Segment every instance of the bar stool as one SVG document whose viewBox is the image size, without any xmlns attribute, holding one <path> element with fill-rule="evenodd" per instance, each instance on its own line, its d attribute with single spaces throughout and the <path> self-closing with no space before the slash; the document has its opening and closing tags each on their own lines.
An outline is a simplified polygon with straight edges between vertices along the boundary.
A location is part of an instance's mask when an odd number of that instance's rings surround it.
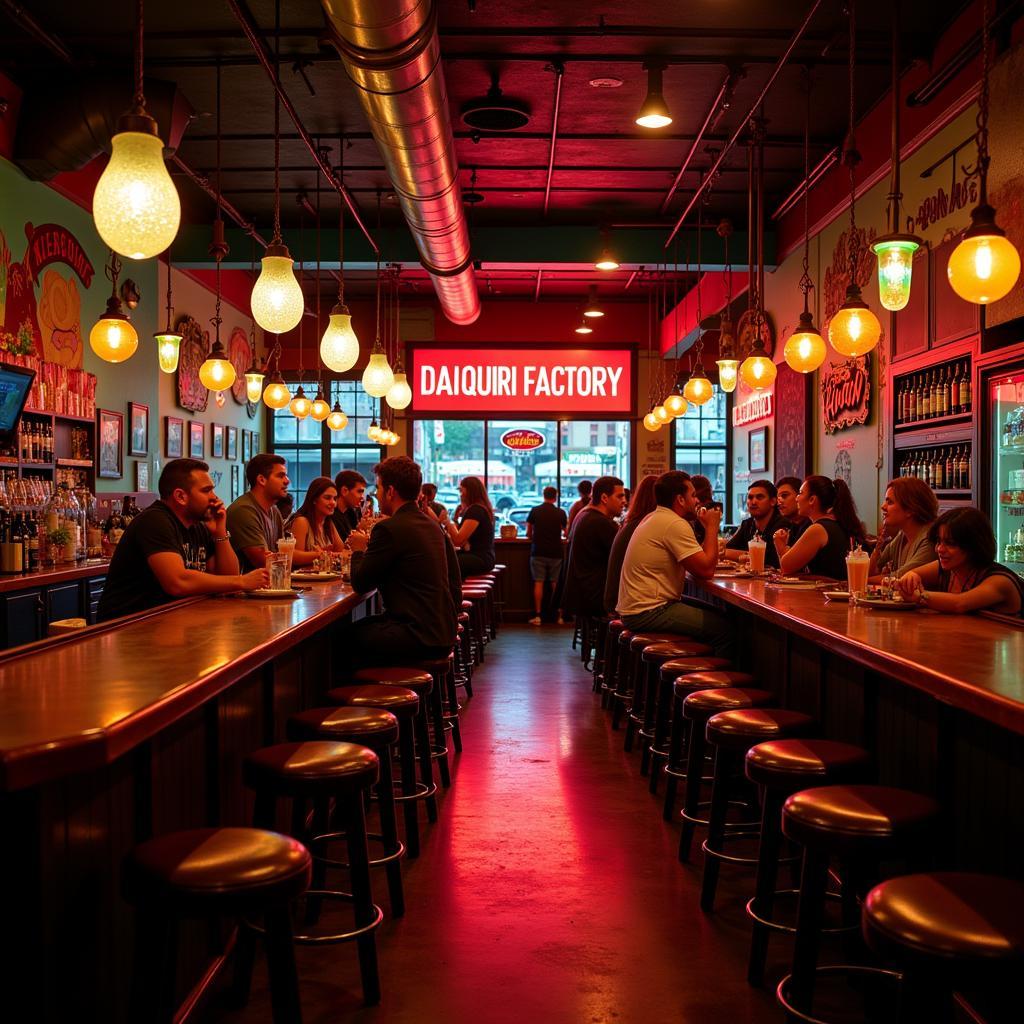
<svg viewBox="0 0 1024 1024">
<path fill-rule="evenodd" d="M 604 668 L 600 691 L 601 695 L 601 706 L 606 709 L 610 706 L 613 695 L 617 688 L 618 676 L 618 670 L 619 638 L 626 627 L 621 619 L 613 618 L 608 623 L 605 635 L 604 654 Z"/>
<path fill-rule="evenodd" d="M 675 643 L 685 642 L 689 639 L 673 633 L 663 632 L 638 632 L 633 634 L 629 642 L 629 652 L 628 656 L 630 688 L 629 707 L 624 740 L 624 750 L 631 753 L 636 733 L 643 725 L 643 705 L 645 694 L 645 677 L 642 653 L 646 647 L 665 642 Z"/>
<path fill-rule="evenodd" d="M 493 580 L 486 576 L 468 577 L 463 584 L 463 591 L 481 594 L 485 626 L 484 634 L 488 641 L 496 639 L 497 633 L 494 594 L 495 585 Z"/>
<path fill-rule="evenodd" d="M 730 795 L 744 758 L 748 750 L 759 743 L 804 735 L 811 731 L 814 721 L 810 715 L 787 709 L 750 708 L 719 713 L 708 719 L 705 730 L 707 743 L 714 749 L 714 766 L 707 835 L 702 845 L 704 857 L 700 906 L 706 912 L 712 912 L 721 861 L 738 864 L 757 865 L 758 858 L 729 855 L 723 849 L 726 833 L 726 818 Z"/>
<path fill-rule="evenodd" d="M 688 739 L 691 721 L 682 717 L 683 702 L 688 695 L 704 689 L 741 688 L 757 683 L 755 677 L 748 673 L 731 670 L 705 672 L 687 672 L 677 675 L 672 682 L 671 708 L 666 763 L 663 769 L 666 779 L 666 791 L 663 809 L 663 819 L 670 822 L 674 815 L 678 781 L 686 777 L 686 765 L 684 754 L 689 748 Z M 666 662 L 661 669 L 662 676 L 668 675 L 678 667 L 674 662 Z"/>
<path fill-rule="evenodd" d="M 610 701 L 612 712 L 611 729 L 619 730 L 622 714 L 627 711 L 629 703 L 632 699 L 631 644 L 635 634 L 626 627 L 618 634 L 617 644 L 618 652 L 616 658 L 616 680 L 615 689 L 611 696 Z"/>
<path fill-rule="evenodd" d="M 774 696 L 767 691 L 755 688 L 720 687 L 692 692 L 683 700 L 682 715 L 690 723 L 688 753 L 683 806 L 681 817 L 683 822 L 677 858 L 684 863 L 689 862 L 696 825 L 708 825 L 708 820 L 699 816 L 700 808 L 709 804 L 701 799 L 706 742 L 706 723 L 714 715 L 724 711 L 768 706 L 774 702 Z"/>
<path fill-rule="evenodd" d="M 877 885 L 868 893 L 862 908 L 862 932 L 867 945 L 885 961 L 900 965 L 900 1024 L 919 1021 L 944 1022 L 952 1019 L 954 987 L 971 986 L 987 992 L 1000 981 L 1012 986 L 1024 962 L 1024 885 L 1019 881 L 975 873 L 945 872 L 901 876 Z"/>
<path fill-rule="evenodd" d="M 448 762 L 447 731 L 451 731 L 455 752 L 462 753 L 462 745 L 459 713 L 461 709 L 455 684 L 454 654 L 451 653 L 445 657 L 417 662 L 416 667 L 431 674 L 434 682 L 435 704 L 440 704 L 441 716 L 441 732 L 437 733 L 437 718 L 435 709 L 434 726 L 434 752 L 440 761 L 442 780 L 447 778 L 446 787 L 450 785 L 450 771 Z"/>
<path fill-rule="evenodd" d="M 606 663 L 605 650 L 609 624 L 612 619 L 609 615 L 596 620 L 596 636 L 593 669 L 593 684 L 592 691 L 597 694 L 602 691 L 606 669 Z"/>
<path fill-rule="evenodd" d="M 469 644 L 471 655 L 471 662 L 474 668 L 483 661 L 483 643 L 480 633 L 478 622 L 478 608 L 474 607 L 474 602 L 464 596 L 461 604 L 462 614 L 467 615 L 466 626 L 469 636 Z"/>
<path fill-rule="evenodd" d="M 169 1024 L 176 1018 L 175 989 L 179 920 L 225 916 L 262 917 L 274 1024 L 300 1024 L 301 1009 L 289 905 L 309 888 L 313 862 L 307 849 L 298 841 L 275 832 L 245 828 L 204 828 L 172 833 L 143 842 L 127 857 L 123 877 L 125 897 L 136 909 L 136 960 L 132 977 L 129 1020 Z M 249 985 L 235 993 L 246 1002 Z"/>
<path fill-rule="evenodd" d="M 777 873 L 782 842 L 781 818 L 784 799 L 796 792 L 818 786 L 866 781 L 870 770 L 870 756 L 867 750 L 851 744 L 821 739 L 783 739 L 756 744 L 746 752 L 745 773 L 748 780 L 762 789 L 762 819 L 757 868 L 755 895 L 747 902 L 746 911 L 753 923 L 748 969 L 749 984 L 762 985 L 770 935 L 772 931 L 792 933 L 795 929 L 772 920 L 776 890 Z M 791 895 L 797 890 L 786 890 Z"/>
<path fill-rule="evenodd" d="M 384 918 L 382 910 L 373 902 L 364 808 L 364 799 L 379 779 L 379 759 L 373 751 L 363 745 L 320 741 L 275 744 L 255 751 L 243 758 L 243 781 L 255 791 L 254 826 L 268 829 L 275 821 L 277 799 L 287 799 L 292 801 L 292 831 L 307 833 L 305 807 L 307 800 L 313 803 L 312 833 L 306 844 L 315 850 L 330 840 L 344 836 L 346 842 L 351 893 L 325 888 L 327 861 L 314 853 L 313 886 L 307 893 L 307 925 L 316 924 L 322 899 L 352 902 L 355 913 L 355 927 L 347 931 L 325 935 L 295 935 L 295 944 L 320 945 L 356 941 L 365 1004 L 377 1005 L 381 995 L 374 933 Z M 251 969 L 252 956 L 247 950 L 240 950 L 239 967 Z M 332 831 L 334 821 L 341 829 Z"/>
<path fill-rule="evenodd" d="M 400 795 L 395 799 L 403 808 L 407 854 L 411 860 L 419 856 L 420 843 L 417 804 L 425 803 L 428 821 L 437 821 L 436 788 L 434 782 L 429 742 L 417 740 L 417 733 L 424 729 L 423 711 L 424 703 L 413 689 L 391 685 L 339 687 L 328 691 L 325 698 L 333 704 L 344 707 L 383 709 L 394 714 L 399 723 L 399 737 Z M 417 746 L 422 753 L 419 759 L 422 782 L 416 782 Z"/>
<path fill-rule="evenodd" d="M 464 584 L 462 589 L 463 599 L 471 602 L 470 612 L 478 647 L 478 660 L 482 663 L 485 656 L 485 649 L 490 641 L 489 629 L 487 619 L 487 590 Z"/>
<path fill-rule="evenodd" d="M 292 715 L 288 723 L 288 738 L 293 741 L 312 740 L 325 740 L 362 744 L 377 753 L 380 767 L 379 780 L 375 788 L 381 825 L 381 834 L 368 833 L 368 839 L 381 841 L 385 855 L 369 861 L 371 867 L 385 867 L 392 917 L 403 917 L 405 906 L 400 860 L 405 854 L 405 847 L 398 838 L 392 759 L 392 748 L 398 741 L 400 729 L 397 717 L 387 710 L 365 707 L 327 707 L 312 709 Z"/>
<path fill-rule="evenodd" d="M 855 872 L 860 872 L 868 863 L 922 854 L 927 841 L 932 838 L 940 808 L 931 797 L 892 787 L 861 785 L 823 786 L 793 794 L 783 803 L 782 833 L 804 847 L 792 967 L 792 971 L 777 984 L 776 999 L 787 1012 L 801 1020 L 814 1021 L 810 1015 L 816 979 L 821 973 L 878 974 L 878 969 L 846 965 L 817 966 L 818 943 L 826 894 L 830 857 L 837 856 L 848 868 L 843 886 L 844 923 L 851 924 L 857 897 Z"/>
<path fill-rule="evenodd" d="M 495 608 L 499 625 L 504 623 L 503 615 L 505 602 L 504 575 L 507 569 L 506 565 L 502 563 L 496 563 L 492 572 L 494 577 L 496 586 L 495 599 Z"/>
<path fill-rule="evenodd" d="M 473 694 L 472 687 L 472 656 L 470 650 L 470 636 L 468 624 L 468 616 L 461 612 L 458 618 L 455 648 L 455 684 L 458 689 L 463 689 L 467 698 L 471 698 Z"/>
</svg>

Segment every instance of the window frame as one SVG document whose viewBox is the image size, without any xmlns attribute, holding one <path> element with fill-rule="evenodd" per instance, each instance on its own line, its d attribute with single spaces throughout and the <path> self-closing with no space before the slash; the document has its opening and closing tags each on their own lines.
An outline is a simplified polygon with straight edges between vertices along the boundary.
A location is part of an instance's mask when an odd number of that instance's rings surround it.
<svg viewBox="0 0 1024 1024">
<path fill-rule="evenodd" d="M 702 438 L 703 431 L 699 430 L 699 437 L 697 441 L 680 440 L 681 431 L 677 429 L 677 419 L 672 422 L 671 451 L 672 451 L 671 464 L 673 469 L 679 469 L 679 452 L 695 452 L 701 454 L 706 450 L 724 453 L 724 493 L 722 498 L 726 519 L 731 508 L 733 484 L 732 475 L 732 457 L 733 441 L 731 425 L 733 402 L 733 393 L 721 392 L 724 400 L 723 427 L 724 440 L 720 442 L 705 442 Z M 703 411 L 706 405 L 696 407 L 701 414 L 698 420 L 699 425 L 704 423 Z M 703 458 L 698 457 L 698 461 L 703 463 Z"/>
</svg>

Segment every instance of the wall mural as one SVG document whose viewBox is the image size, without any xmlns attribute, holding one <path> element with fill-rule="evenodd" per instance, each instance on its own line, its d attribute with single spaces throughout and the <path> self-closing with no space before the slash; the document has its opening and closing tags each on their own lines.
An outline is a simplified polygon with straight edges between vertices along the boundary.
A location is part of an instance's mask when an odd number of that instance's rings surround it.
<svg viewBox="0 0 1024 1024">
<path fill-rule="evenodd" d="M 831 265 L 825 269 L 823 294 L 825 307 L 824 328 L 826 329 L 831 318 L 845 301 L 847 288 L 850 282 L 849 239 L 849 231 L 843 231 L 838 240 L 833 251 Z M 876 237 L 876 230 L 872 228 L 856 228 L 855 243 L 857 248 L 856 271 L 856 284 L 863 289 L 873 276 L 876 266 L 876 258 L 869 247 Z"/>
<path fill-rule="evenodd" d="M 182 336 L 179 355 L 179 365 L 177 373 L 178 403 L 182 408 L 195 412 L 202 412 L 206 410 L 209 398 L 209 392 L 199 379 L 199 371 L 209 349 L 209 331 L 204 331 L 199 323 L 192 316 L 184 316 L 177 322 L 176 329 Z"/>
<path fill-rule="evenodd" d="M 86 288 L 90 287 L 94 274 L 93 265 L 75 236 L 63 226 L 51 223 L 35 226 L 29 222 L 24 225 L 26 244 L 21 260 L 15 261 L 8 241 L 0 229 L 0 349 L 14 355 L 29 355 L 70 368 L 82 368 L 84 345 L 81 324 L 81 296 L 76 278 Z M 72 271 L 65 275 L 55 268 L 57 264 L 69 267 Z"/>
<path fill-rule="evenodd" d="M 795 476 L 803 480 L 811 468 L 811 458 L 809 425 L 811 421 L 810 407 L 811 377 L 793 370 L 786 363 L 779 365 L 775 385 L 775 413 L 774 480 L 784 476 Z"/>
</svg>

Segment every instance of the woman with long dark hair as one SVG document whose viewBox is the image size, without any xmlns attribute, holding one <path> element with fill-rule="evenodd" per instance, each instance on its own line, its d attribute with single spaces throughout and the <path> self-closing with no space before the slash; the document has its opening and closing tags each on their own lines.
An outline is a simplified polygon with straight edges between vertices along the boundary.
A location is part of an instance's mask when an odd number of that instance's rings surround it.
<svg viewBox="0 0 1024 1024">
<path fill-rule="evenodd" d="M 612 544 L 609 555 L 604 594 L 604 607 L 610 613 L 614 613 L 617 599 L 622 566 L 629 541 L 640 522 L 657 507 L 654 486 L 658 476 L 652 474 L 644 477 L 632 496 L 626 517 Z"/>
<path fill-rule="evenodd" d="M 491 571 L 495 564 L 494 527 L 495 515 L 484 485 L 479 478 L 471 476 L 463 479 L 459 484 L 461 516 L 459 524 L 452 523 L 446 511 L 439 518 L 456 548 L 459 566 L 463 578 Z"/>
<path fill-rule="evenodd" d="M 328 477 L 317 477 L 309 485 L 303 504 L 285 526 L 295 535 L 297 551 L 342 551 L 346 548 L 331 518 L 337 505 L 338 495 L 334 481 Z"/>
<path fill-rule="evenodd" d="M 938 560 L 902 575 L 897 583 L 906 600 L 916 601 L 940 612 L 960 614 L 984 610 L 1024 619 L 1024 580 L 1011 570 L 996 561 L 996 542 L 989 519 L 975 508 L 956 508 L 943 513 L 931 527 L 930 534 Z"/>
<path fill-rule="evenodd" d="M 778 529 L 772 538 L 779 556 L 781 572 L 792 575 L 805 569 L 811 574 L 843 580 L 846 576 L 845 559 L 853 544 L 864 545 L 866 537 L 864 527 L 859 518 L 853 498 L 848 486 L 843 479 L 831 480 L 823 475 L 811 475 L 805 479 L 797 496 L 798 513 L 811 522 L 793 546 L 789 547 L 789 532 L 787 528 Z"/>
</svg>

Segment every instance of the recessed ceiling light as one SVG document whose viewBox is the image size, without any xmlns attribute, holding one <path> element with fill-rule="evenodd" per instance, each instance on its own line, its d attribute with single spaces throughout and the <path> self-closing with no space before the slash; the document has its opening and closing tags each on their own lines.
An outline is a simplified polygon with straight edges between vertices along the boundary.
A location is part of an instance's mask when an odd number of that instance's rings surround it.
<svg viewBox="0 0 1024 1024">
<path fill-rule="evenodd" d="M 588 81 L 589 85 L 594 88 L 603 89 L 614 89 L 623 86 L 623 80 L 615 77 L 596 77 Z"/>
</svg>

